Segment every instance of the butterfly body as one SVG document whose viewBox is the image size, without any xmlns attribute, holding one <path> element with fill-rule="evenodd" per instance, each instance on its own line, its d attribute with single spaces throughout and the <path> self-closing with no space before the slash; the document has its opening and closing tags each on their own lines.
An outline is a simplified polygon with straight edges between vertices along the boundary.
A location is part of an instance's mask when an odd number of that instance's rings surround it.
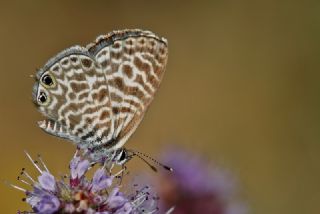
<svg viewBox="0 0 320 214">
<path fill-rule="evenodd" d="M 96 41 L 84 47 L 74 46 L 61 52 L 47 62 L 38 72 L 36 76 L 36 82 L 33 89 L 33 100 L 40 112 L 45 115 L 48 119 L 39 122 L 39 126 L 47 133 L 70 140 L 80 148 L 91 152 L 93 159 L 109 157 L 116 154 L 121 155 L 117 150 L 121 149 L 140 123 L 159 86 L 163 76 L 167 60 L 168 51 L 166 40 L 149 31 L 137 30 L 123 30 L 121 31 L 114 31 L 106 35 L 97 37 Z"/>
</svg>

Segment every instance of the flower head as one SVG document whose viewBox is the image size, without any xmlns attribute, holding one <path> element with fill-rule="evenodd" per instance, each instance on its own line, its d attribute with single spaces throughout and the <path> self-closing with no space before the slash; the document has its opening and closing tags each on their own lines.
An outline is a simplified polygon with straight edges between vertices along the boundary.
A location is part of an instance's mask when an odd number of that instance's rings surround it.
<svg viewBox="0 0 320 214">
<path fill-rule="evenodd" d="M 91 168 L 91 164 L 80 156 L 76 155 L 71 161 L 69 166 L 70 170 L 70 175 L 65 176 L 60 179 L 55 178 L 49 171 L 39 155 L 38 161 L 34 161 L 28 153 L 27 156 L 32 162 L 40 174 L 37 180 L 33 179 L 24 168 L 18 178 L 22 183 L 32 186 L 32 190 L 27 190 L 18 186 L 12 185 L 15 188 L 24 191 L 26 196 L 25 200 L 32 208 L 33 212 L 41 214 L 64 213 L 77 213 L 100 214 L 132 214 L 144 212 L 145 213 L 154 213 L 157 209 L 157 199 L 147 186 L 140 189 L 136 189 L 131 194 L 122 192 L 118 184 L 114 180 L 119 178 L 122 171 L 114 175 L 110 174 L 106 168 L 102 167 L 96 170 L 91 180 L 86 176 L 86 172 Z"/>
<path fill-rule="evenodd" d="M 170 165 L 173 169 L 173 173 L 162 172 L 159 180 L 157 178 L 159 196 L 161 197 L 160 203 L 163 210 L 167 210 L 174 206 L 174 213 L 180 214 L 187 213 L 193 214 L 200 213 L 223 214 L 243 214 L 248 212 L 244 204 L 237 201 L 235 195 L 235 186 L 231 176 L 225 171 L 213 166 L 199 157 L 194 153 L 186 151 L 180 148 L 171 147 L 165 151 L 162 159 Z"/>
</svg>

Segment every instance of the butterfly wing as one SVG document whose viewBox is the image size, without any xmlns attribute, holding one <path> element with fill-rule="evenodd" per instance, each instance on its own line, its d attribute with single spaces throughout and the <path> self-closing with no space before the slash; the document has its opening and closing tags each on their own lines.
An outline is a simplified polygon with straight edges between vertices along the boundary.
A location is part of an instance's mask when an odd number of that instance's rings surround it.
<svg viewBox="0 0 320 214">
<path fill-rule="evenodd" d="M 82 148 L 102 146 L 108 150 L 113 150 L 121 147 L 133 133 L 141 121 L 160 84 L 166 65 L 168 52 L 166 40 L 155 35 L 149 31 L 135 30 L 113 31 L 105 36 L 98 37 L 95 42 L 90 44 L 85 48 L 76 46 L 63 51 L 53 58 L 38 72 L 33 92 L 33 100 L 38 108 L 48 119 L 39 123 L 40 127 L 48 133 L 71 140 Z"/>
<path fill-rule="evenodd" d="M 105 76 L 100 66 L 84 47 L 75 46 L 60 53 L 49 61 L 37 74 L 33 92 L 33 98 L 34 102 L 38 108 L 48 119 L 40 122 L 39 125 L 45 131 L 51 134 L 68 139 L 76 143 L 80 146 L 86 146 L 93 142 L 102 142 L 102 138 L 106 139 L 110 134 L 111 130 L 109 129 L 111 121 L 109 116 L 111 113 L 109 94 Z"/>
<path fill-rule="evenodd" d="M 114 31 L 104 36 L 98 37 L 95 42 L 87 46 L 88 51 L 94 56 L 96 60 L 101 66 L 106 78 L 111 102 L 112 137 L 113 141 L 108 142 L 105 147 L 115 149 L 122 147 L 135 130 L 141 121 L 149 105 L 152 101 L 162 79 L 167 61 L 168 53 L 167 43 L 166 39 L 159 37 L 149 31 L 137 30 L 123 30 L 121 31 Z"/>
</svg>

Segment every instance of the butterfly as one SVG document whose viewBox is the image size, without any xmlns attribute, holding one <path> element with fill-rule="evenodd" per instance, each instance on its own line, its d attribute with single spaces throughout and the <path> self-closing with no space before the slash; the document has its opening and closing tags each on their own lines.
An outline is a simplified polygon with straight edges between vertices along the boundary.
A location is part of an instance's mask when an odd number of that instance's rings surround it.
<svg viewBox="0 0 320 214">
<path fill-rule="evenodd" d="M 47 119 L 38 122 L 39 128 L 52 135 L 66 139 L 72 142 L 85 152 L 93 161 L 112 160 L 121 165 L 130 158 L 129 152 L 123 146 L 134 132 L 143 118 L 145 113 L 154 97 L 163 77 L 168 57 L 168 47 L 167 40 L 149 31 L 136 29 L 126 30 L 113 31 L 105 35 L 98 36 L 96 40 L 85 47 L 74 46 L 64 50 L 52 58 L 37 72 L 33 89 L 33 101 L 38 109 Z"/>
</svg>

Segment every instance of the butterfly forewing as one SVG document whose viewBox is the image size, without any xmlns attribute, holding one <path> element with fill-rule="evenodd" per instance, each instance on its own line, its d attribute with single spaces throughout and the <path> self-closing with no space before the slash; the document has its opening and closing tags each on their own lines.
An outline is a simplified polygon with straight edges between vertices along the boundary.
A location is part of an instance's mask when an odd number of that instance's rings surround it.
<svg viewBox="0 0 320 214">
<path fill-rule="evenodd" d="M 51 134 L 71 140 L 82 148 L 96 148 L 102 146 L 108 150 L 114 150 L 121 147 L 131 135 L 140 123 L 159 86 L 166 66 L 168 50 L 166 40 L 155 35 L 149 31 L 135 30 L 125 30 L 121 31 L 115 31 L 103 36 L 98 37 L 95 42 L 90 44 L 85 48 L 77 46 L 68 49 L 60 53 L 49 61 L 37 74 L 37 81 L 34 87 L 33 98 L 40 111 L 50 119 L 40 122 L 40 127 Z"/>
<path fill-rule="evenodd" d="M 163 75 L 167 59 L 167 44 L 165 39 L 156 36 L 149 31 L 130 30 L 124 31 L 113 32 L 103 37 L 98 37 L 94 45 L 89 45 L 89 51 L 95 56 L 105 73 L 109 88 L 112 110 L 112 119 L 114 128 L 113 137 L 115 140 L 112 145 L 107 146 L 121 147 L 134 131 L 140 122 L 148 106 L 152 100 L 156 91 L 158 88 Z"/>
</svg>

